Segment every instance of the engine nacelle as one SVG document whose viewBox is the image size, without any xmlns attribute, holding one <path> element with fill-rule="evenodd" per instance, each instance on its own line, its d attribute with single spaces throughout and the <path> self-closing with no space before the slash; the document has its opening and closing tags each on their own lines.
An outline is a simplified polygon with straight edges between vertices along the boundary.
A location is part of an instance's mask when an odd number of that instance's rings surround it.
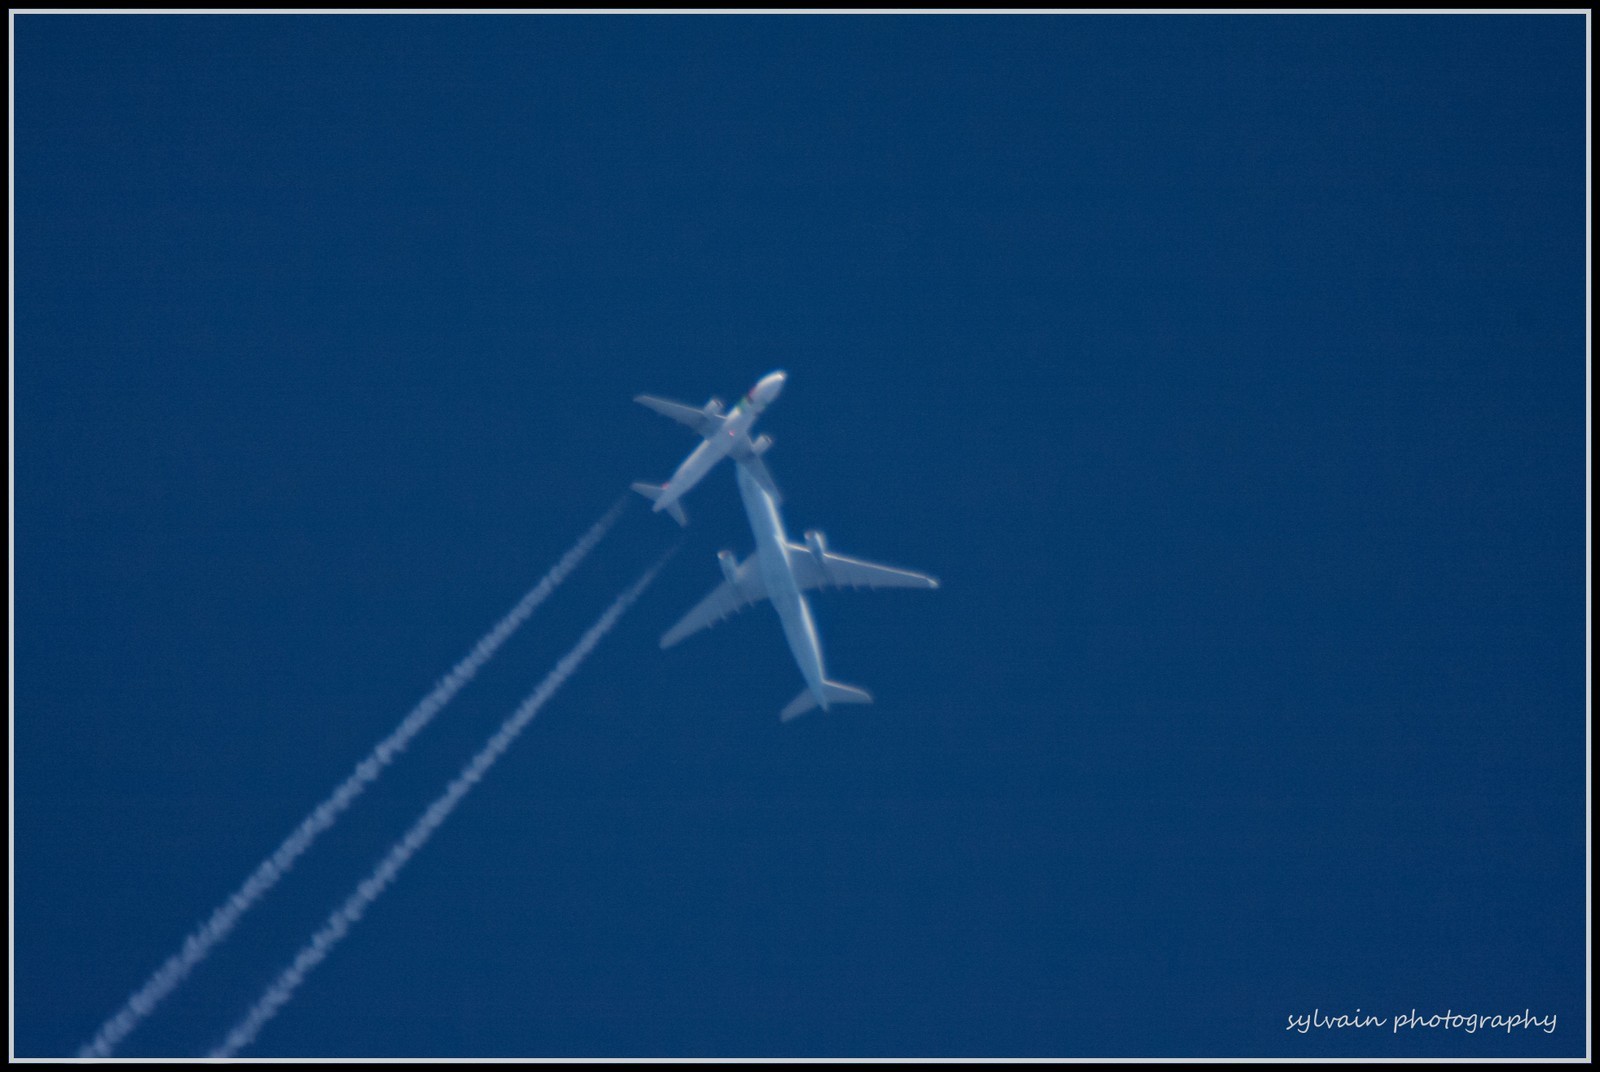
<svg viewBox="0 0 1600 1072">
<path fill-rule="evenodd" d="M 808 531 L 804 534 L 805 544 L 809 552 L 819 565 L 823 565 L 827 551 L 825 537 L 821 531 L 813 529 Z"/>
<path fill-rule="evenodd" d="M 712 396 L 705 404 L 702 408 L 703 413 L 712 417 L 720 416 L 723 412 L 723 403 L 720 399 Z"/>
<path fill-rule="evenodd" d="M 735 557 L 731 551 L 723 550 L 716 555 L 727 582 L 736 584 L 738 580 L 738 565 Z"/>
<path fill-rule="evenodd" d="M 759 456 L 765 453 L 772 446 L 772 441 L 770 435 L 762 434 L 752 441 L 751 446 L 752 453 Z"/>
</svg>

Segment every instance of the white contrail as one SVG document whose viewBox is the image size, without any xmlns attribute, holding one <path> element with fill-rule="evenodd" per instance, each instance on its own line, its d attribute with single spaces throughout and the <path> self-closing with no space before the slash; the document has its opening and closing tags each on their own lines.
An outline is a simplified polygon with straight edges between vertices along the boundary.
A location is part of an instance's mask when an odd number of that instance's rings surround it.
<svg viewBox="0 0 1600 1072">
<path fill-rule="evenodd" d="M 264 1024 L 288 1002 L 304 979 L 329 953 L 500 756 L 644 590 L 676 550 L 674 546 L 615 601 L 514 712 L 390 851 L 378 866 L 330 917 L 210 1056 L 214 1058 L 232 1057 L 253 1041 Z"/>
<path fill-rule="evenodd" d="M 515 631 L 600 542 L 632 499 L 624 495 L 568 550 L 558 562 L 434 688 L 325 800 L 321 802 L 227 900 L 218 906 L 115 1015 L 106 1021 L 93 1039 L 81 1047 L 78 1057 L 106 1057 L 153 1011 L 232 930 L 244 913 L 280 879 L 293 864 L 404 748 L 473 677 Z"/>
</svg>

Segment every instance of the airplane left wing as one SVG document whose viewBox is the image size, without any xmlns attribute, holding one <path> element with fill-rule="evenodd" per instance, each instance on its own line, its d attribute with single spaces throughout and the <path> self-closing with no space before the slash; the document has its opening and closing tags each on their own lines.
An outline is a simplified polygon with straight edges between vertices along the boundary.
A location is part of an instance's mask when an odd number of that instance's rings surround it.
<svg viewBox="0 0 1600 1072">
<path fill-rule="evenodd" d="M 819 533 L 807 533 L 807 544 L 789 544 L 790 560 L 797 585 L 802 589 L 853 587 L 877 588 L 892 587 L 933 589 L 939 587 L 939 582 L 930 576 L 832 553 L 826 550 Z"/>
<path fill-rule="evenodd" d="M 768 597 L 758 569 L 754 568 L 755 557 L 753 553 L 744 563 L 735 568 L 733 576 L 723 581 L 698 603 L 676 624 L 661 637 L 660 647 L 664 649 L 672 647 L 690 635 L 715 624 L 748 606 Z"/>
<path fill-rule="evenodd" d="M 720 404 L 714 406 L 710 403 L 703 409 L 668 400 L 642 394 L 635 397 L 635 401 L 690 428 L 705 438 L 713 437 L 722 427 L 727 418 L 720 413 Z"/>
</svg>

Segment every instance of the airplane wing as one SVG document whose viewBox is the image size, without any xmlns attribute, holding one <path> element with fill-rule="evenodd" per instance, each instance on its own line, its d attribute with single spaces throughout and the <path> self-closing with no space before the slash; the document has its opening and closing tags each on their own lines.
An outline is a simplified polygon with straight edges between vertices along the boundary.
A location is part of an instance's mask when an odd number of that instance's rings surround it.
<svg viewBox="0 0 1600 1072">
<path fill-rule="evenodd" d="M 927 575 L 873 563 L 824 551 L 819 559 L 808 545 L 789 543 L 790 560 L 797 585 L 802 589 L 853 587 L 877 588 L 892 587 L 933 589 L 939 586 L 937 579 Z"/>
<path fill-rule="evenodd" d="M 737 570 L 737 580 L 724 580 L 697 604 L 661 638 L 660 645 L 663 649 L 670 648 L 692 634 L 709 627 L 750 605 L 769 597 L 758 571 L 753 565 L 756 555 L 752 554 Z"/>
<path fill-rule="evenodd" d="M 727 418 L 720 414 L 668 400 L 646 395 L 637 395 L 635 401 L 690 428 L 705 438 L 713 437 L 722 427 Z"/>
</svg>

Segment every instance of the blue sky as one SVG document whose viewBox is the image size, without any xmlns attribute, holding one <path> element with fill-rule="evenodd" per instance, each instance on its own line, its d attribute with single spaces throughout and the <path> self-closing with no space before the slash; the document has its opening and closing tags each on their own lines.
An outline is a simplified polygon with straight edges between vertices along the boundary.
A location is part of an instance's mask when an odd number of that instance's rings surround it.
<svg viewBox="0 0 1600 1072">
<path fill-rule="evenodd" d="M 14 1012 L 17 1055 L 69 1055 L 635 479 L 663 480 L 693 441 L 630 397 L 733 398 L 771 368 L 790 378 L 764 422 L 791 532 L 821 527 L 836 550 L 937 574 L 939 592 L 822 593 L 812 601 L 832 677 L 871 689 L 877 704 L 777 722 L 801 681 L 767 607 L 662 653 L 655 639 L 720 578 L 713 553 L 752 547 L 729 469 L 718 470 L 687 501 L 692 524 L 677 558 L 250 1050 L 252 1056 L 1575 1056 L 1585 1051 L 1585 22 L 1582 16 L 845 17 L 16 17 L 15 22 Z M 617 593 L 679 537 L 640 502 L 473 684 L 120 1052 L 203 1054 Z M 1289 1015 L 1356 1010 L 1557 1014 L 1556 1031 L 1285 1030 Z"/>
</svg>

